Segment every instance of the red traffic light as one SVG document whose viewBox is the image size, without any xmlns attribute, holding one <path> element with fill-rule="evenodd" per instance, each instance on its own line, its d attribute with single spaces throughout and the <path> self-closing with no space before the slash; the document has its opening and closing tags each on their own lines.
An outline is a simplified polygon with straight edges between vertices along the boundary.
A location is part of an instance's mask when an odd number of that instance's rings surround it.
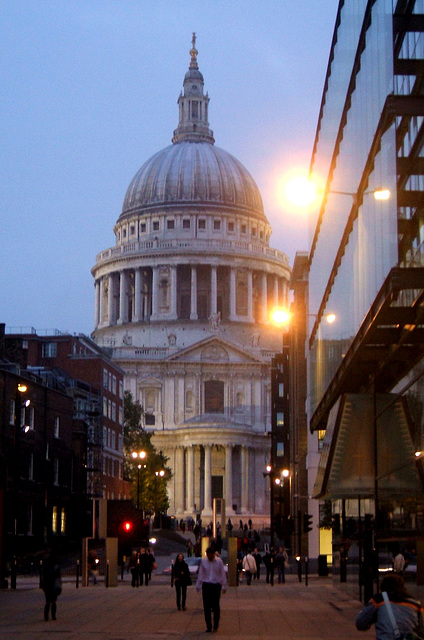
<svg viewBox="0 0 424 640">
<path fill-rule="evenodd" d="M 132 522 L 128 521 L 125 521 L 123 525 L 123 527 L 124 531 L 128 533 L 129 532 L 132 530 Z"/>
</svg>

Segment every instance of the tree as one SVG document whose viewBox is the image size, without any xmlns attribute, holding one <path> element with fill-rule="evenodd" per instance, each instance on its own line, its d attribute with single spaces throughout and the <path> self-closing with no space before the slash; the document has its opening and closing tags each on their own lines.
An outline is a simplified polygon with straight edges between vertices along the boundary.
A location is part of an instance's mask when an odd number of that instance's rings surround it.
<svg viewBox="0 0 424 640">
<path fill-rule="evenodd" d="M 172 475 L 170 468 L 166 466 L 168 459 L 161 451 L 157 451 L 151 441 L 154 432 L 145 430 L 143 426 L 144 420 L 144 409 L 138 401 L 134 401 L 131 392 L 127 390 L 124 394 L 124 478 L 131 483 L 131 498 L 136 502 L 138 493 L 139 502 L 144 511 L 149 513 L 165 513 L 169 507 L 167 492 L 167 484 Z M 146 452 L 145 459 L 133 458 L 133 453 Z"/>
</svg>

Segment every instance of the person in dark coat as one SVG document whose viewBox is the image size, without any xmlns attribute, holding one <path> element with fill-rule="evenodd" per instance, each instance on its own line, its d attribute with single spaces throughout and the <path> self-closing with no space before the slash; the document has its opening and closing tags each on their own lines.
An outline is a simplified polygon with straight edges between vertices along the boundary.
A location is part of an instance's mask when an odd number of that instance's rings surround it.
<svg viewBox="0 0 424 640">
<path fill-rule="evenodd" d="M 178 610 L 186 610 L 186 604 L 187 586 L 190 586 L 192 583 L 188 566 L 184 559 L 184 554 L 179 553 L 172 568 L 171 586 L 174 585 L 176 592 L 176 601 Z"/>
<path fill-rule="evenodd" d="M 139 562 L 139 574 L 140 584 L 142 587 L 143 583 L 147 586 L 149 582 L 149 578 L 151 574 L 152 567 L 150 555 L 149 554 L 144 547 L 140 549 Z"/>
<path fill-rule="evenodd" d="M 273 547 L 265 554 L 263 559 L 266 570 L 266 582 L 271 584 L 273 587 L 274 583 L 275 557 L 275 551 Z"/>
<path fill-rule="evenodd" d="M 44 618 L 47 622 L 49 618 L 49 613 L 51 608 L 51 616 L 52 620 L 56 620 L 56 614 L 57 608 L 56 601 L 62 590 L 61 587 L 61 577 L 59 565 L 54 554 L 50 553 L 47 557 L 43 564 L 42 575 L 42 588 L 45 595 Z"/>
<path fill-rule="evenodd" d="M 255 548 L 253 554 L 252 554 L 255 560 L 256 564 L 256 573 L 254 577 L 258 580 L 260 579 L 260 566 L 262 562 L 262 557 L 257 548 Z"/>
</svg>

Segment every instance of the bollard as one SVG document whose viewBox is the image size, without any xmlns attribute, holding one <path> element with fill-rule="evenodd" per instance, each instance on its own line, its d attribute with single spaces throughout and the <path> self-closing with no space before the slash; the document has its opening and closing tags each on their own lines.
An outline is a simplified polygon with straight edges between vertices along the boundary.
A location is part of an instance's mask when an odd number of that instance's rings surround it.
<svg viewBox="0 0 424 640">
<path fill-rule="evenodd" d="M 121 569 L 121 582 L 124 578 L 124 569 L 126 561 L 126 556 L 124 555 L 122 556 Z"/>
<path fill-rule="evenodd" d="M 302 571 L 301 562 L 301 558 L 300 556 L 296 556 L 297 568 L 298 577 L 298 581 L 301 582 L 302 580 Z"/>
<path fill-rule="evenodd" d="M 17 568 L 17 561 L 16 556 L 14 556 L 12 561 L 11 570 L 11 589 L 16 589 Z"/>
<path fill-rule="evenodd" d="M 305 586 L 308 586 L 308 576 L 309 572 L 308 561 L 308 557 L 305 557 Z"/>
<path fill-rule="evenodd" d="M 79 586 L 80 568 L 80 562 L 81 561 L 77 560 L 76 571 L 76 587 L 78 590 Z"/>
<path fill-rule="evenodd" d="M 39 565 L 39 588 L 42 589 L 43 585 L 43 562 L 44 561 L 40 560 Z"/>
</svg>

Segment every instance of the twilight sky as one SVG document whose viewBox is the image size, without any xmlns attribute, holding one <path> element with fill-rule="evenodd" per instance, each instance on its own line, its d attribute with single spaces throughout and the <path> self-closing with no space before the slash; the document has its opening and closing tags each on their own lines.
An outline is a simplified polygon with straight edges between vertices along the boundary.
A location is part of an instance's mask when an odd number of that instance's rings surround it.
<svg viewBox="0 0 424 640">
<path fill-rule="evenodd" d="M 278 183 L 296 167 L 308 168 L 314 138 L 338 0 L 69 0 L 3 0 L 0 4 L 1 79 L 0 156 L 2 180 L 0 250 L 0 320 L 7 328 L 34 327 L 41 336 L 47 329 L 91 334 L 94 319 L 94 287 L 90 270 L 99 252 L 115 244 L 113 227 L 119 215 L 127 186 L 140 166 L 152 155 L 169 144 L 178 122 L 177 100 L 189 64 L 192 32 L 196 31 L 199 67 L 210 97 L 209 120 L 217 145 L 238 158 L 255 178 L 264 200 L 265 212 L 273 228 L 270 245 L 288 254 L 291 264 L 296 251 L 308 250 L 307 223 L 301 213 L 291 211 L 278 199 Z"/>
</svg>

